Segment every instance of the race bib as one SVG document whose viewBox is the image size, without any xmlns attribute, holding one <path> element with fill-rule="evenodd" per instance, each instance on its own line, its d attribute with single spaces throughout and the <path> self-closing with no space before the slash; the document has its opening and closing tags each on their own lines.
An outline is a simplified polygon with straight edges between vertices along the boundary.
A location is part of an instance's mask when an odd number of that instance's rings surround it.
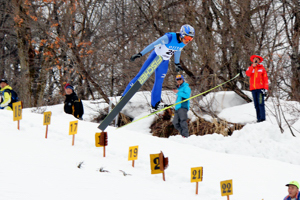
<svg viewBox="0 0 300 200">
<path fill-rule="evenodd" d="M 175 52 L 175 50 L 172 50 L 168 48 L 164 45 L 159 45 L 155 47 L 155 53 L 163 58 L 163 60 L 169 60 Z"/>
</svg>

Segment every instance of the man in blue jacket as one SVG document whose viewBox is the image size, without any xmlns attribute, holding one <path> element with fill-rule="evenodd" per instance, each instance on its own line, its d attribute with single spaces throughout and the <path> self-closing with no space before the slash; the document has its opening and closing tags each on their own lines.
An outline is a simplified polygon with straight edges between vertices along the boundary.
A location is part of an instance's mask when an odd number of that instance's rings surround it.
<svg viewBox="0 0 300 200">
<path fill-rule="evenodd" d="M 189 100 L 175 106 L 175 113 L 174 117 L 173 122 L 174 127 L 178 130 L 183 137 L 188 137 L 189 135 L 188 130 L 187 117 L 187 113 L 189 109 L 190 105 L 190 104 Z M 184 79 L 183 75 L 177 75 L 176 77 L 177 85 L 177 89 L 173 89 L 173 92 L 175 92 L 177 97 L 176 102 L 177 103 L 184 100 L 189 98 L 191 94 L 191 90 L 188 83 L 185 82 Z"/>
<path fill-rule="evenodd" d="M 297 181 L 291 181 L 290 183 L 285 186 L 288 186 L 288 191 L 289 195 L 284 198 L 284 200 L 300 200 L 299 184 Z"/>
<path fill-rule="evenodd" d="M 137 75 L 130 82 L 127 86 L 122 96 L 124 96 L 132 86 L 139 78 L 144 72 L 151 63 L 158 55 L 162 57 L 163 61 L 159 65 L 155 71 L 155 80 L 152 91 L 151 96 L 151 107 L 156 110 L 163 109 L 164 105 L 160 103 L 161 99 L 161 95 L 162 85 L 165 77 L 168 70 L 168 65 L 170 59 L 174 53 L 175 70 L 178 72 L 184 69 L 180 66 L 180 57 L 183 47 L 187 45 L 191 41 L 192 41 L 195 35 L 195 31 L 193 27 L 187 24 L 182 26 L 179 33 L 172 32 L 168 33 L 161 37 L 151 44 L 147 46 L 144 50 L 132 56 L 130 59 L 132 61 L 143 56 L 149 52 L 152 51 L 148 58 L 145 62 Z"/>
</svg>

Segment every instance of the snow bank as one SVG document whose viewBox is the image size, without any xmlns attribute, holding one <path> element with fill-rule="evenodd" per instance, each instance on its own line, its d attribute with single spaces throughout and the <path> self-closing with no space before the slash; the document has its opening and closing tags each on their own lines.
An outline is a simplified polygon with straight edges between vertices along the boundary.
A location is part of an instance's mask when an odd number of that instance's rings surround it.
<svg viewBox="0 0 300 200">
<path fill-rule="evenodd" d="M 247 102 L 234 92 L 232 91 L 224 92 L 226 91 L 223 91 L 219 92 L 214 92 L 210 93 L 204 97 L 203 98 L 199 103 L 202 107 L 208 110 L 211 110 L 215 112 L 221 112 L 223 109 L 232 107 L 240 105 L 247 103 Z M 245 93 L 250 97 L 251 97 L 251 93 L 247 91 L 242 91 Z"/>
</svg>

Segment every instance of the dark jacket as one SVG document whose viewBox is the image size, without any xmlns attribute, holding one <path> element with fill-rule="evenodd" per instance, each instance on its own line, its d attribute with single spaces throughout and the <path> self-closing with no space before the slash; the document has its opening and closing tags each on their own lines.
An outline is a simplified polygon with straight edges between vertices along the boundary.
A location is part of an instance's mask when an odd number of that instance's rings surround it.
<svg viewBox="0 0 300 200">
<path fill-rule="evenodd" d="M 70 114 L 72 114 L 76 119 L 82 118 L 82 116 L 84 113 L 83 105 L 81 100 L 78 97 L 74 91 L 73 93 L 69 95 L 65 95 L 66 97 L 65 101 L 64 102 L 64 109 L 65 113 Z"/>
</svg>

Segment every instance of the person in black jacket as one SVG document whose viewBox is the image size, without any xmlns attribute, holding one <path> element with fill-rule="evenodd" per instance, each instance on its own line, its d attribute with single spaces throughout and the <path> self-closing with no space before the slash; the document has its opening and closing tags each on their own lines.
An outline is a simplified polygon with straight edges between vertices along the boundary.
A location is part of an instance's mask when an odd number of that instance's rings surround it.
<svg viewBox="0 0 300 200">
<path fill-rule="evenodd" d="M 64 102 L 64 112 L 68 114 L 71 114 L 76 118 L 80 120 L 82 120 L 82 117 L 84 113 L 82 101 L 79 99 L 77 95 L 74 91 L 74 90 L 73 86 L 68 83 L 64 87 L 66 95 L 66 98 Z"/>
</svg>

